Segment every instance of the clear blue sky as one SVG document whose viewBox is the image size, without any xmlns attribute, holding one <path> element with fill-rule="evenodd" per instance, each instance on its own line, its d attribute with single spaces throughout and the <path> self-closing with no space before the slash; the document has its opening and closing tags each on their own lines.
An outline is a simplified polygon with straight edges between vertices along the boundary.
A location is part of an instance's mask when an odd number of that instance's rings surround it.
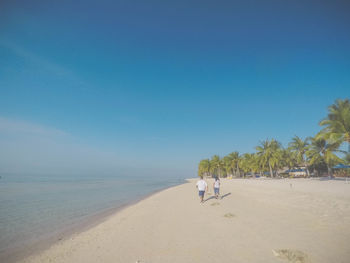
<svg viewBox="0 0 350 263">
<path fill-rule="evenodd" d="M 109 172 L 145 170 L 156 173 L 194 175 L 199 160 L 217 154 L 222 156 L 232 151 L 252 152 L 259 141 L 268 138 L 275 138 L 285 144 L 296 134 L 303 137 L 313 135 L 319 130 L 318 123 L 326 114 L 326 108 L 337 98 L 350 97 L 350 1 L 187 1 L 89 1 L 0 1 L 0 140 L 3 172 L 24 171 L 30 166 L 33 171 L 55 170 L 65 166 L 69 170 L 84 167 L 89 170 L 92 162 L 97 171 L 105 169 Z M 56 163 L 49 159 L 59 159 Z"/>
</svg>

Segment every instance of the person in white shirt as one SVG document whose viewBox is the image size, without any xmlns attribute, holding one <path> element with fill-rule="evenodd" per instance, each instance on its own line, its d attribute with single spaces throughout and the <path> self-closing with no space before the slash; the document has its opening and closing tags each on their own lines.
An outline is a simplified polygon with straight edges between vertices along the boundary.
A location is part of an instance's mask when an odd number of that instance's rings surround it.
<svg viewBox="0 0 350 263">
<path fill-rule="evenodd" d="M 216 198 L 217 200 L 219 196 L 220 186 L 220 179 L 217 177 L 216 177 L 214 182 L 213 185 L 214 191 Z"/>
<path fill-rule="evenodd" d="M 203 197 L 204 199 L 204 194 L 207 189 L 207 187 L 208 187 L 206 182 L 204 181 L 202 176 L 201 176 L 199 181 L 196 183 L 196 187 L 197 187 L 199 192 L 200 202 L 202 203 L 204 202 Z"/>
</svg>

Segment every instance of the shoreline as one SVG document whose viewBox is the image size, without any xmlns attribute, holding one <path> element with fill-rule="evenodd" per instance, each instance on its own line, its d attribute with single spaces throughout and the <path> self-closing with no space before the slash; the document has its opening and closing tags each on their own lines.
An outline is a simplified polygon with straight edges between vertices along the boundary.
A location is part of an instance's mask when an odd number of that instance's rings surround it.
<svg viewBox="0 0 350 263">
<path fill-rule="evenodd" d="M 189 179 L 185 183 L 165 189 L 135 203 L 108 217 L 105 221 L 67 239 L 57 242 L 46 250 L 24 259 L 19 263 L 93 263 L 97 262 L 112 263 L 138 262 L 143 263 L 165 263 L 180 262 L 185 263 L 200 262 L 205 263 L 220 262 L 227 263 L 266 262 L 277 263 L 281 261 L 307 263 L 326 263 L 333 262 L 346 263 L 350 257 L 348 242 L 350 238 L 350 185 L 342 181 L 332 180 L 328 181 L 291 179 L 283 180 L 252 180 L 246 179 L 228 180 L 222 179 L 221 199 L 217 199 L 213 196 L 212 179 L 207 179 L 209 190 L 205 197 L 205 203 L 199 203 L 198 192 L 195 186 L 195 179 Z"/>
<path fill-rule="evenodd" d="M 7 252 L 0 255 L 0 262 L 5 259 L 7 263 L 15 263 L 42 252 L 49 249 L 52 246 L 60 242 L 68 240 L 74 236 L 93 228 L 104 222 L 118 213 L 129 207 L 134 205 L 158 193 L 173 187 L 188 183 L 188 179 L 183 179 L 182 182 L 163 188 L 155 190 L 143 196 L 138 197 L 129 201 L 120 204 L 120 205 L 102 210 L 91 215 L 87 215 L 83 217 L 78 221 L 69 225 L 62 229 L 56 231 L 52 234 L 40 237 L 40 240 L 29 240 L 20 245 L 10 249 Z"/>
</svg>

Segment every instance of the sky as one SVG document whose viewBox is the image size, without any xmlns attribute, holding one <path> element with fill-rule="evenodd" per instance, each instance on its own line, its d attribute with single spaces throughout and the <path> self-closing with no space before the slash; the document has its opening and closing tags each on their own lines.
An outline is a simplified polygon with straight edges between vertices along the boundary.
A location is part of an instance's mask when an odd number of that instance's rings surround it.
<svg viewBox="0 0 350 263">
<path fill-rule="evenodd" d="M 349 98 L 350 91 L 350 1 L 295 1 L 263 1 L 257 0 L 233 1 L 133 1 L 90 1 L 0 1 L 0 173 L 95 174 L 157 174 L 167 176 L 195 176 L 199 160 L 216 154 L 223 156 L 233 151 L 252 152 L 261 140 L 274 138 L 286 145 L 295 134 L 303 137 L 315 135 L 320 129 L 317 123 L 327 115 L 327 107 L 338 98 Z"/>
</svg>

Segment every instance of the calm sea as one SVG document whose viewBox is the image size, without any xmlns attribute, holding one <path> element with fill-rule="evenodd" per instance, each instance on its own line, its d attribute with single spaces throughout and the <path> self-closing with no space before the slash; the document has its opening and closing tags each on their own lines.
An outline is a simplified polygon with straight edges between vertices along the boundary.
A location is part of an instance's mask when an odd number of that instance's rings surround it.
<svg viewBox="0 0 350 263">
<path fill-rule="evenodd" d="M 122 177 L 113 176 L 103 177 L 75 177 L 53 176 L 24 176 L 2 175 L 0 182 L 0 259 L 7 257 L 15 257 L 20 250 L 28 250 L 37 243 L 46 239 L 58 238 L 70 228 L 89 219 L 137 200 L 156 191 L 185 182 L 182 178 L 171 179 L 167 178 L 134 176 Z"/>
</svg>

